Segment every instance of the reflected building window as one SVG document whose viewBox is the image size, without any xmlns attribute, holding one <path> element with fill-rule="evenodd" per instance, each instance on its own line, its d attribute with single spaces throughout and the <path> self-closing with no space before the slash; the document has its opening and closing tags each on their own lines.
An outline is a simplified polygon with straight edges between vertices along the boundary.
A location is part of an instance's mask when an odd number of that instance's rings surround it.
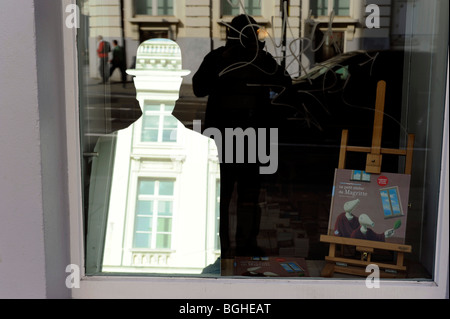
<svg viewBox="0 0 450 319">
<path fill-rule="evenodd" d="M 141 136 L 141 142 L 171 143 L 177 142 L 177 132 L 178 122 L 176 118 L 171 114 L 174 108 L 173 104 L 169 105 L 162 103 L 160 104 L 149 101 L 147 101 L 144 106 L 144 112 Z"/>
<path fill-rule="evenodd" d="M 329 16 L 331 13 L 331 11 L 334 11 L 335 16 L 350 16 L 350 0 L 313 0 L 310 2 L 310 6 L 312 13 L 312 15 L 317 17 L 322 16 Z"/>
<path fill-rule="evenodd" d="M 164 16 L 170 16 L 174 15 L 174 9 L 173 0 L 134 0 L 135 10 L 135 14 L 138 15 Z"/>
<path fill-rule="evenodd" d="M 261 0 L 247 0 L 243 1 L 244 9 L 239 1 L 221 0 L 222 8 L 222 14 L 225 16 L 234 16 L 245 13 L 252 16 L 261 16 Z"/>
<path fill-rule="evenodd" d="M 170 249 L 171 247 L 174 187 L 175 182 L 171 180 L 148 180 L 144 179 L 139 181 L 137 199 L 135 213 L 134 237 L 133 248 L 142 249 Z"/>
</svg>

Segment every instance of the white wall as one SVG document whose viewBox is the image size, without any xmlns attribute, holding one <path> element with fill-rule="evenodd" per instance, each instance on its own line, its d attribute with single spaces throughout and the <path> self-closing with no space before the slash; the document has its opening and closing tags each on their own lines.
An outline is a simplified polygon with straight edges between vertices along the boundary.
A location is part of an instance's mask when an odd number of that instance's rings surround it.
<svg viewBox="0 0 450 319">
<path fill-rule="evenodd" d="M 65 286 L 65 267 L 68 263 L 69 250 L 67 237 L 68 221 L 65 190 L 64 127 L 61 127 L 64 122 L 64 83 L 61 79 L 63 64 L 61 41 L 55 41 L 55 37 L 61 39 L 61 6 L 50 0 L 18 0 L 0 2 L 0 40 L 2 44 L 0 55 L 0 137 L 0 298 L 70 298 L 70 292 Z"/>
</svg>

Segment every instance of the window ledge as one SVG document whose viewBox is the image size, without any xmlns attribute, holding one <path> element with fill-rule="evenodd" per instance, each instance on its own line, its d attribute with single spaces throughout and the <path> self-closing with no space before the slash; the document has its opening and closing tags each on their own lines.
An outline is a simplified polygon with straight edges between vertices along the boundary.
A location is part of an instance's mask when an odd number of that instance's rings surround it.
<svg viewBox="0 0 450 319">
<path fill-rule="evenodd" d="M 150 157 L 161 158 L 165 158 L 176 155 L 180 156 L 181 155 L 185 155 L 183 146 L 180 143 L 176 142 L 169 144 L 169 142 L 166 144 L 162 142 L 139 142 L 134 145 L 135 151 L 132 156 L 141 157 L 149 157 L 149 155 L 154 155 Z M 157 150 L 162 152 L 167 151 L 166 153 L 161 153 L 155 154 L 156 149 Z M 152 153 L 148 153 L 148 149 L 152 149 Z M 137 152 L 136 150 L 141 150 L 141 152 Z"/>
<path fill-rule="evenodd" d="M 361 20 L 349 17 L 341 16 L 337 16 L 333 18 L 333 24 L 337 23 L 354 24 L 358 24 Z M 328 23 L 330 22 L 330 17 L 326 16 L 320 16 L 322 17 L 311 18 L 305 21 L 307 23 L 311 25 L 317 24 Z"/>
<path fill-rule="evenodd" d="M 265 18 L 261 16 L 253 16 L 253 17 L 258 24 L 262 25 L 266 25 L 270 24 L 270 20 Z M 234 16 L 223 16 L 221 20 L 217 22 L 219 23 L 217 24 L 221 24 L 221 22 L 230 23 L 231 23 Z"/>
<path fill-rule="evenodd" d="M 131 248 L 130 251 L 134 253 L 149 253 L 168 254 L 177 252 L 175 250 L 167 249 L 160 249 L 142 248 Z"/>
<path fill-rule="evenodd" d="M 129 22 L 136 23 L 151 23 L 170 24 L 177 24 L 181 21 L 177 18 L 172 16 L 154 16 L 142 15 L 138 15 L 133 18 L 129 19 Z"/>
</svg>

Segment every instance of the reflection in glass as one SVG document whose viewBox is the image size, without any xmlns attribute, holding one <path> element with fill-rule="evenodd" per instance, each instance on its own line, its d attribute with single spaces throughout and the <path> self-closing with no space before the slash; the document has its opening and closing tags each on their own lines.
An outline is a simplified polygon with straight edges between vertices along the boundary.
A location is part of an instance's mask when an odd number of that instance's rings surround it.
<svg viewBox="0 0 450 319">
<path fill-rule="evenodd" d="M 240 14 L 244 8 L 229 5 L 240 1 L 212 1 L 212 8 L 206 0 L 204 6 L 180 7 L 180 1 L 132 0 L 102 2 L 89 0 L 79 0 L 82 24 L 78 32 L 80 123 L 83 158 L 84 215 L 86 235 L 86 271 L 88 275 L 102 273 L 120 273 L 173 274 L 203 276 L 220 275 L 220 269 L 206 275 L 204 269 L 215 262 L 220 255 L 219 228 L 220 184 L 217 151 L 211 140 L 187 128 L 193 117 L 201 119 L 206 101 L 194 100 L 190 92 L 189 70 L 193 73 L 209 51 L 224 44 L 225 27 L 217 22 L 216 17 Z M 287 100 L 277 100 L 272 110 L 275 118 L 285 118 L 279 151 L 279 173 L 261 189 L 259 203 L 262 213 L 258 243 L 268 255 L 306 258 L 311 276 L 319 276 L 327 250 L 318 239 L 327 230 L 334 170 L 337 166 L 341 128 L 349 128 L 351 137 L 370 145 L 371 140 L 362 138 L 372 135 L 373 82 L 367 80 L 367 74 L 376 74 L 383 69 L 393 70 L 375 53 L 386 49 L 401 51 L 401 58 L 396 65 L 402 67 L 394 90 L 401 98 L 387 101 L 398 108 L 386 108 L 385 124 L 394 134 L 383 134 L 385 147 L 403 147 L 407 133 L 416 134 L 407 242 L 413 246 L 413 253 L 407 257 L 423 278 L 432 279 L 439 190 L 438 174 L 440 167 L 447 53 L 444 45 L 435 45 L 448 42 L 448 1 L 417 0 L 413 2 L 396 0 L 382 6 L 383 17 L 381 30 L 364 27 L 364 1 L 334 0 L 290 1 L 290 13 L 295 22 L 288 25 L 288 44 L 307 47 L 305 52 L 297 53 L 289 64 L 289 71 L 297 84 L 318 83 L 314 90 L 300 89 L 305 95 L 284 96 Z M 111 43 L 116 39 L 125 48 L 129 81 L 124 88 L 116 71 L 106 84 L 99 85 L 99 60 L 96 53 L 98 35 Z M 258 21 L 278 19 L 279 0 L 244 1 L 246 12 L 259 17 Z M 398 194 L 392 189 L 380 191 L 385 217 L 402 216 Z M 314 65 L 336 45 L 342 51 L 363 51 L 364 59 L 352 64 L 343 56 Z M 281 30 L 280 21 L 264 25 L 276 42 L 266 41 L 266 49 L 278 58 Z M 370 181 L 370 175 L 363 173 L 365 159 L 348 157 L 349 168 L 359 172 L 353 177 L 360 182 Z M 323 23 L 333 8 L 338 19 L 322 44 L 316 33 L 326 34 L 328 25 Z M 205 14 L 212 22 L 200 27 L 185 15 Z M 403 171 L 404 162 L 386 157 L 382 159 L 389 167 Z M 174 116 L 179 100 L 189 120 L 181 121 L 179 112 Z M 230 228 L 236 225 L 236 214 L 230 213 Z M 176 39 L 176 43 L 166 39 L 148 39 L 157 35 Z M 309 7 L 313 17 L 304 16 L 304 8 Z M 173 72 L 170 81 L 160 72 Z M 301 44 L 297 38 L 301 33 L 307 39 Z M 226 274 L 233 274 L 233 260 Z"/>
<path fill-rule="evenodd" d="M 136 15 L 159 15 L 157 16 L 173 15 L 173 0 L 134 0 L 135 10 Z"/>
<path fill-rule="evenodd" d="M 245 8 L 241 8 L 240 3 L 241 1 L 231 0 L 221 0 L 222 8 L 222 14 L 226 16 L 234 16 L 238 15 L 244 11 L 248 14 L 252 16 L 261 16 L 261 0 L 246 0 L 242 1 L 244 7 Z"/>
<path fill-rule="evenodd" d="M 107 221 L 106 237 L 102 268 L 103 272 L 127 271 L 131 272 L 199 274 L 209 264 L 215 261 L 220 253 L 217 249 L 214 224 L 216 210 L 214 205 L 217 199 L 214 197 L 218 172 L 217 152 L 206 137 L 185 128 L 172 114 L 178 94 L 173 93 L 178 91 L 182 77 L 190 72 L 181 69 L 181 53 L 178 46 L 172 41 L 164 39 L 152 39 L 141 44 L 137 51 L 137 68 L 127 70 L 134 75 L 135 97 L 144 111 L 142 117 L 129 127 L 115 134 L 114 148 L 110 154 L 112 158 L 111 181 Z M 213 222 L 213 227 L 205 227 L 206 221 Z M 215 182 L 210 184 L 209 178 Z M 205 192 L 211 195 L 205 197 Z"/>
<path fill-rule="evenodd" d="M 144 109 L 144 113 L 141 140 L 143 142 L 171 142 L 173 143 L 177 141 L 177 136 L 178 120 L 170 113 L 173 111 L 174 105 L 167 105 L 163 103 L 159 104 L 151 103 L 147 100 Z"/>
<path fill-rule="evenodd" d="M 136 213 L 134 237 L 134 248 L 141 248 L 150 249 L 154 248 L 161 249 L 170 249 L 170 241 L 172 229 L 173 203 L 173 199 L 168 200 L 166 197 L 173 196 L 174 185 L 174 181 L 164 181 L 154 180 L 150 181 L 144 180 L 139 181 L 139 188 L 138 199 L 136 207 Z M 151 245 L 156 242 L 155 246 Z"/>
<path fill-rule="evenodd" d="M 155 181 L 140 181 L 139 188 L 139 194 L 146 195 L 153 195 L 155 192 Z"/>
</svg>

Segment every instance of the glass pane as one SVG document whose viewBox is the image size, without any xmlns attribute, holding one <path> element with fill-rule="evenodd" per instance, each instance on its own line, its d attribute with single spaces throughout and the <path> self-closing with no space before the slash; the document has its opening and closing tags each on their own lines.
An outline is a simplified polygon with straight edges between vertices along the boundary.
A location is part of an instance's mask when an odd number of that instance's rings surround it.
<svg viewBox="0 0 450 319">
<path fill-rule="evenodd" d="M 247 14 L 254 16 L 260 16 L 261 14 L 261 0 L 246 0 L 245 3 L 245 8 L 247 12 Z"/>
<path fill-rule="evenodd" d="M 143 130 L 141 134 L 141 141 L 144 142 L 158 142 L 158 130 L 152 129 L 146 129 L 148 130 Z"/>
<path fill-rule="evenodd" d="M 152 15 L 152 0 L 134 0 L 135 4 L 135 13 L 139 15 Z"/>
<path fill-rule="evenodd" d="M 166 112 L 172 112 L 174 110 L 175 106 L 176 105 L 171 104 L 167 104 L 169 105 L 165 104 L 163 110 Z"/>
<path fill-rule="evenodd" d="M 310 7 L 311 11 L 314 16 L 328 16 L 328 0 L 310 0 Z"/>
<path fill-rule="evenodd" d="M 350 0 L 334 0 L 334 11 L 336 16 L 350 16 Z"/>
<path fill-rule="evenodd" d="M 141 215 L 153 215 L 153 201 L 144 201 L 140 200 L 137 202 L 136 213 L 136 214 Z"/>
<path fill-rule="evenodd" d="M 155 181 L 147 181 L 143 180 L 145 181 L 140 181 L 139 186 L 139 194 L 142 195 L 154 195 L 155 193 Z"/>
<path fill-rule="evenodd" d="M 171 232 L 172 230 L 172 219 L 170 218 L 158 218 L 158 221 L 157 232 Z"/>
<path fill-rule="evenodd" d="M 158 0 L 158 15 L 173 15 L 173 0 Z"/>
<path fill-rule="evenodd" d="M 384 213 L 385 217 L 389 217 L 392 216 L 392 210 L 388 192 L 387 190 L 382 190 L 384 191 L 380 191 L 380 193 L 382 200 Z"/>
<path fill-rule="evenodd" d="M 144 121 L 143 127 L 144 129 L 155 128 L 159 128 L 159 126 L 160 116 L 145 116 Z"/>
<path fill-rule="evenodd" d="M 156 239 L 156 249 L 170 249 L 171 247 L 171 235 L 165 234 L 157 234 Z"/>
<path fill-rule="evenodd" d="M 170 143 L 175 143 L 177 140 L 177 130 L 163 130 L 163 134 L 162 141 L 165 142 Z"/>
<path fill-rule="evenodd" d="M 366 215 L 376 220 L 373 233 L 384 235 L 386 242 L 412 246 L 412 253 L 405 254 L 405 261 L 414 268 L 405 274 L 408 279 L 433 280 L 440 194 L 440 175 L 443 139 L 448 40 L 448 1 L 426 0 L 404 1 L 377 1 L 382 17 L 367 12 L 369 1 L 329 0 L 290 1 L 291 23 L 287 24 L 286 48 L 298 50 L 283 56 L 282 47 L 266 41 L 265 49 L 279 66 L 269 69 L 252 61 L 257 68 L 242 67 L 240 57 L 234 57 L 230 67 L 225 73 L 226 58 L 203 65 L 205 56 L 212 51 L 210 36 L 214 34 L 214 49 L 228 42 L 214 31 L 223 19 L 215 16 L 197 32 L 191 33 L 190 16 L 205 16 L 206 12 L 221 12 L 226 22 L 243 11 L 238 0 L 201 1 L 205 6 L 189 6 L 189 10 L 175 10 L 176 1 L 130 1 L 137 15 L 116 15 L 127 10 L 127 1 L 109 1 L 79 0 L 81 14 L 77 40 L 79 73 L 80 129 L 84 214 L 86 218 L 86 274 L 127 272 L 177 274 L 183 269 L 187 275 L 206 276 L 236 275 L 240 258 L 257 255 L 286 259 L 285 266 L 294 263 L 309 270 L 311 277 L 320 277 L 328 255 L 328 244 L 321 239 L 337 226 L 329 221 L 333 193 L 346 192 L 350 202 L 360 200 L 360 204 L 339 206 L 339 221 L 352 234 L 360 228 L 359 217 Z M 196 130 L 193 120 L 212 117 L 231 126 L 237 125 L 232 119 L 252 128 L 259 125 L 242 120 L 264 118 L 273 130 L 255 136 L 257 143 L 242 143 L 244 151 L 265 163 L 256 169 L 247 166 L 221 165 L 216 143 Z M 371 149 L 375 114 L 383 114 L 381 173 L 409 176 L 410 186 L 400 185 L 367 171 L 367 153 L 347 152 L 345 168 L 354 172 L 341 190 L 332 187 L 339 162 L 343 130 L 348 130 L 348 143 L 360 151 Z M 278 0 L 244 0 L 246 12 L 268 21 L 272 18 L 263 12 L 276 13 L 278 22 L 265 25 L 275 44 L 282 43 Z M 146 265 L 134 266 L 128 253 L 135 248 L 166 250 L 158 258 L 172 261 L 166 266 L 157 265 L 149 257 Z M 126 54 L 124 64 L 109 73 L 115 46 L 115 39 Z M 415 134 L 412 166 L 407 157 L 392 155 L 407 148 L 409 134 Z M 386 82 L 384 111 L 375 109 L 379 81 Z M 218 72 L 213 79 L 206 78 L 199 86 L 196 75 L 202 64 L 209 73 Z M 272 88 L 274 69 L 285 71 L 286 81 Z M 163 24 L 139 15 L 174 15 Z M 325 18 L 332 8 L 340 17 L 329 26 Z M 259 168 L 276 167 L 274 174 L 263 174 Z M 224 134 L 212 123 L 209 133 Z M 204 273 L 217 262 L 223 263 L 211 273 Z M 375 186 L 374 195 L 366 195 L 368 185 Z M 98 54 L 106 45 L 110 43 L 111 52 Z M 233 143 L 241 136 L 236 129 L 232 137 Z M 301 45 L 296 37 L 299 33 L 305 38 Z M 217 104 L 224 108 L 208 108 Z M 394 229 L 395 235 L 385 231 Z M 306 12 L 309 5 L 311 18 Z"/>
<path fill-rule="evenodd" d="M 221 0 L 222 6 L 222 14 L 224 15 L 235 16 L 239 14 L 240 12 L 240 6 L 239 1 L 233 0 Z"/>
<path fill-rule="evenodd" d="M 173 202 L 169 201 L 159 201 L 158 206 L 158 216 L 172 216 L 173 208 Z"/>
<path fill-rule="evenodd" d="M 402 211 L 400 207 L 399 195 L 396 189 L 393 189 L 389 190 L 391 206 L 392 206 L 392 211 L 395 216 L 397 216 L 402 215 Z"/>
<path fill-rule="evenodd" d="M 161 105 L 157 104 L 151 104 L 151 102 L 147 101 L 145 103 L 145 108 L 144 106 L 145 112 L 150 111 L 161 111 Z"/>
<path fill-rule="evenodd" d="M 164 119 L 164 128 L 177 128 L 178 124 L 178 122 L 176 118 L 172 116 L 165 116 Z"/>
<path fill-rule="evenodd" d="M 151 232 L 152 230 L 152 219 L 151 217 L 147 217 L 139 216 L 136 218 L 135 231 L 140 232 Z"/>
<path fill-rule="evenodd" d="M 160 181 L 159 186 L 159 195 L 170 196 L 172 196 L 174 193 L 174 182 L 170 181 Z"/>
<path fill-rule="evenodd" d="M 143 249 L 147 248 L 151 248 L 151 234 L 147 233 L 136 233 L 134 239 L 134 248 L 143 248 Z"/>
</svg>

